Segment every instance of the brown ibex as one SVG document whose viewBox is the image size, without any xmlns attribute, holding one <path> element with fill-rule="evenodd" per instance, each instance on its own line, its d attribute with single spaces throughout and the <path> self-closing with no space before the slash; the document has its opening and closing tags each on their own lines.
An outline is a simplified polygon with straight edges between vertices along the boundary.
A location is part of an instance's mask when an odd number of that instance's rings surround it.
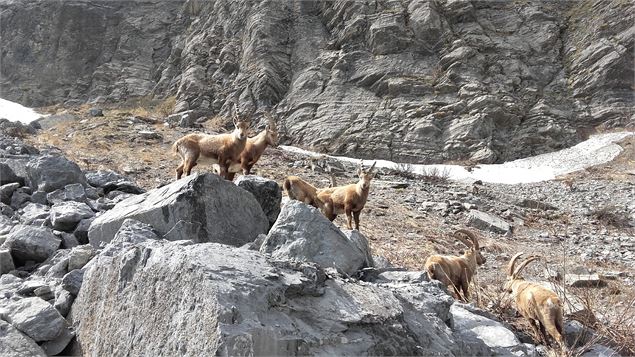
<svg viewBox="0 0 635 357">
<path fill-rule="evenodd" d="M 548 334 L 552 337 L 562 349 L 567 349 L 563 337 L 563 311 L 560 299 L 553 291 L 537 283 L 526 281 L 518 274 L 530 263 L 538 259 L 538 256 L 531 256 L 515 268 L 516 261 L 524 253 L 520 252 L 512 257 L 507 268 L 507 280 L 504 286 L 504 290 L 513 296 L 518 311 L 529 323 L 541 342 L 547 345 L 548 341 Z"/>
<path fill-rule="evenodd" d="M 481 254 L 478 240 L 474 232 L 463 229 L 459 229 L 453 233 L 453 237 L 457 239 L 467 246 L 468 250 L 461 256 L 443 255 L 433 255 L 428 257 L 425 263 L 425 269 L 427 272 L 429 279 L 441 281 L 444 285 L 452 287 L 457 297 L 465 301 L 469 298 L 468 288 L 471 281 L 476 272 L 478 266 L 483 264 L 487 261 Z M 469 241 L 462 235 L 469 237 Z M 463 292 L 463 297 L 460 293 L 461 289 Z"/>
<path fill-rule="evenodd" d="M 283 189 L 290 199 L 294 199 L 305 203 L 313 206 L 319 209 L 323 209 L 323 204 L 317 197 L 317 188 L 299 177 L 295 176 L 289 176 L 284 179 L 283 185 Z"/>
<path fill-rule="evenodd" d="M 269 112 L 265 112 L 268 122 L 264 130 L 257 135 L 251 138 L 248 138 L 245 146 L 237 162 L 232 162 L 229 168 L 228 180 L 233 180 L 235 174 L 241 171 L 243 175 L 249 175 L 253 166 L 259 159 L 269 144 L 271 147 L 277 147 L 278 143 L 278 133 L 275 120 L 274 119 Z"/>
<path fill-rule="evenodd" d="M 317 191 L 317 196 L 318 200 L 323 206 L 322 211 L 327 218 L 333 221 L 338 214 L 346 213 L 347 218 L 347 228 L 352 230 L 352 218 L 355 222 L 355 229 L 359 230 L 359 216 L 367 201 L 371 181 L 374 176 L 373 169 L 376 163 L 375 161 L 369 170 L 364 170 L 361 161 L 357 172 L 359 179 L 358 183 L 322 189 Z"/>
<path fill-rule="evenodd" d="M 245 147 L 247 139 L 247 132 L 249 125 L 248 121 L 239 119 L 238 108 L 234 104 L 234 116 L 233 121 L 235 130 L 231 133 L 213 135 L 198 133 L 189 134 L 177 140 L 172 147 L 173 152 L 181 158 L 181 163 L 176 170 L 176 178 L 179 180 L 184 172 L 187 176 L 191 173 L 191 169 L 200 162 L 209 165 L 218 164 L 220 168 L 220 176 L 228 179 L 228 171 L 230 163 L 237 161 L 239 156 Z"/>
</svg>

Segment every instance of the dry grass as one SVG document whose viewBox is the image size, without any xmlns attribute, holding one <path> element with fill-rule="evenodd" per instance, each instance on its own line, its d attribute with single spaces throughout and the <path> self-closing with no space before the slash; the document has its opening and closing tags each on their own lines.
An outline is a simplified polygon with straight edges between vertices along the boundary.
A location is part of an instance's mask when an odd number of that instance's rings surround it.
<svg viewBox="0 0 635 357">
<path fill-rule="evenodd" d="M 166 117 L 172 114 L 173 114 L 176 104 L 176 96 L 170 96 L 165 99 L 155 107 L 155 112 L 163 117 Z"/>
<path fill-rule="evenodd" d="M 596 209 L 591 212 L 591 215 L 601 223 L 602 225 L 617 228 L 630 228 L 630 220 L 627 213 L 617 207 L 613 205 L 608 205 L 603 207 Z"/>
</svg>

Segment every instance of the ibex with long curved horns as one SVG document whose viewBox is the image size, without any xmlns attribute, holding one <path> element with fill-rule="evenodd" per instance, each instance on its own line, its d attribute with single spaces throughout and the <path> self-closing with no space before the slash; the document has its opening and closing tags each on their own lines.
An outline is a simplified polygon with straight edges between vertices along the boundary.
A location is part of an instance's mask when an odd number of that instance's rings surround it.
<svg viewBox="0 0 635 357">
<path fill-rule="evenodd" d="M 540 258 L 537 256 L 531 256 L 515 268 L 516 261 L 524 253 L 520 252 L 513 256 L 510 261 L 507 268 L 507 280 L 504 286 L 505 291 L 513 296 L 517 309 L 521 315 L 527 319 L 535 333 L 542 342 L 547 345 L 548 334 L 555 340 L 562 349 L 567 349 L 563 337 L 563 311 L 560 299 L 553 291 L 537 283 L 526 281 L 520 276 L 520 272 L 530 263 Z"/>
</svg>

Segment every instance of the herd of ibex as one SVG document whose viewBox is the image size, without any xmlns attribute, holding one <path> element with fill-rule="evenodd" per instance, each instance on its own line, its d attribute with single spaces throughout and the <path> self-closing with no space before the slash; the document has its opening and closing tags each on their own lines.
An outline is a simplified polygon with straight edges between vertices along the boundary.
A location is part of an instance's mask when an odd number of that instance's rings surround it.
<svg viewBox="0 0 635 357">
<path fill-rule="evenodd" d="M 233 180 L 235 173 L 249 174 L 253 166 L 261 156 L 268 145 L 276 147 L 278 143 L 278 133 L 275 120 L 269 112 L 264 113 L 269 122 L 262 132 L 251 138 L 247 137 L 249 121 L 239 115 L 238 109 L 234 104 L 233 122 L 235 127 L 232 133 L 211 135 L 195 133 L 184 136 L 174 143 L 173 150 L 181 159 L 181 163 L 176 170 L 176 178 L 180 179 L 184 173 L 189 176 L 193 167 L 200 163 L 212 165 L 216 173 L 227 180 Z M 510 261 L 507 272 L 508 278 L 503 289 L 512 296 L 521 315 L 526 318 L 542 342 L 548 343 L 547 339 L 550 335 L 561 348 L 565 348 L 563 337 L 563 314 L 561 302 L 554 292 L 536 283 L 526 281 L 519 275 L 523 268 L 539 257 L 534 256 L 530 257 L 514 269 L 516 261 L 522 253 L 517 253 Z M 356 183 L 336 187 L 332 176 L 331 186 L 319 189 L 297 176 L 287 176 L 283 183 L 283 189 L 288 197 L 316 207 L 332 222 L 338 214 L 346 214 L 348 229 L 352 229 L 352 224 L 354 219 L 355 229 L 359 230 L 359 216 L 367 201 L 375 163 L 366 171 L 360 161 L 357 173 L 360 180 Z M 469 296 L 468 289 L 478 267 L 487 261 L 482 255 L 476 233 L 461 228 L 452 235 L 469 248 L 460 256 L 433 255 L 426 258 L 425 267 L 429 279 L 439 281 L 453 290 L 457 298 L 467 302 Z"/>
</svg>

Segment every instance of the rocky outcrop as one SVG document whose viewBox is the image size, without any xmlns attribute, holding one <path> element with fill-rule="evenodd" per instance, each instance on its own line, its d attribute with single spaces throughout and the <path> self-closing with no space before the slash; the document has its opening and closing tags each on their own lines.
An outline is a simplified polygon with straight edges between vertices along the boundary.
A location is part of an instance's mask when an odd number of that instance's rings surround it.
<svg viewBox="0 0 635 357">
<path fill-rule="evenodd" d="M 124 221 L 130 218 L 149 224 L 164 238 L 170 240 L 192 240 L 196 242 L 218 242 L 238 246 L 252 242 L 259 234 L 268 232 L 269 222 L 262 209 L 252 194 L 213 174 L 194 174 L 170 184 L 143 194 L 131 197 L 119 203 L 111 210 L 95 219 L 89 228 L 88 237 L 93 246 L 112 240 Z"/>
<path fill-rule="evenodd" d="M 409 0 L 403 1 L 234 1 L 226 4 L 196 0 L 129 2 L 82 1 L 37 3 L 23 0 L 0 3 L 1 37 L 17 39 L 0 44 L 4 56 L 0 82 L 5 97 L 32 106 L 67 100 L 101 102 L 151 95 L 158 99 L 176 95 L 175 112 L 188 112 L 189 119 L 226 112 L 235 99 L 242 108 L 278 106 L 286 142 L 334 154 L 412 162 L 437 162 L 448 159 L 492 163 L 559 149 L 579 141 L 589 127 L 602 123 L 615 127 L 633 120 L 633 2 L 586 0 L 572 2 L 438 1 Z"/>
<path fill-rule="evenodd" d="M 316 263 L 323 268 L 334 268 L 343 273 L 351 275 L 362 268 L 372 265 L 372 259 L 366 238 L 358 233 L 347 236 L 329 220 L 318 209 L 293 199 L 284 206 L 278 219 L 259 248 L 261 253 L 268 254 L 274 259 L 303 261 Z"/>
<path fill-rule="evenodd" d="M 268 261 L 259 252 L 213 243 L 193 244 L 187 241 L 137 240 L 135 244 L 128 239 L 117 239 L 112 241 L 86 268 L 83 285 L 71 312 L 83 354 L 92 355 L 110 354 L 123 355 L 279 355 L 464 355 L 467 350 L 459 346 L 446 322 L 450 323 L 452 299 L 433 283 L 424 282 L 407 284 L 389 280 L 384 283 L 359 283 L 345 280 L 336 275 L 330 276 L 314 264 L 289 261 Z M 144 341 L 144 343 L 129 343 L 125 341 Z M 465 341 L 460 346 L 468 346 L 471 342 Z"/>
</svg>

